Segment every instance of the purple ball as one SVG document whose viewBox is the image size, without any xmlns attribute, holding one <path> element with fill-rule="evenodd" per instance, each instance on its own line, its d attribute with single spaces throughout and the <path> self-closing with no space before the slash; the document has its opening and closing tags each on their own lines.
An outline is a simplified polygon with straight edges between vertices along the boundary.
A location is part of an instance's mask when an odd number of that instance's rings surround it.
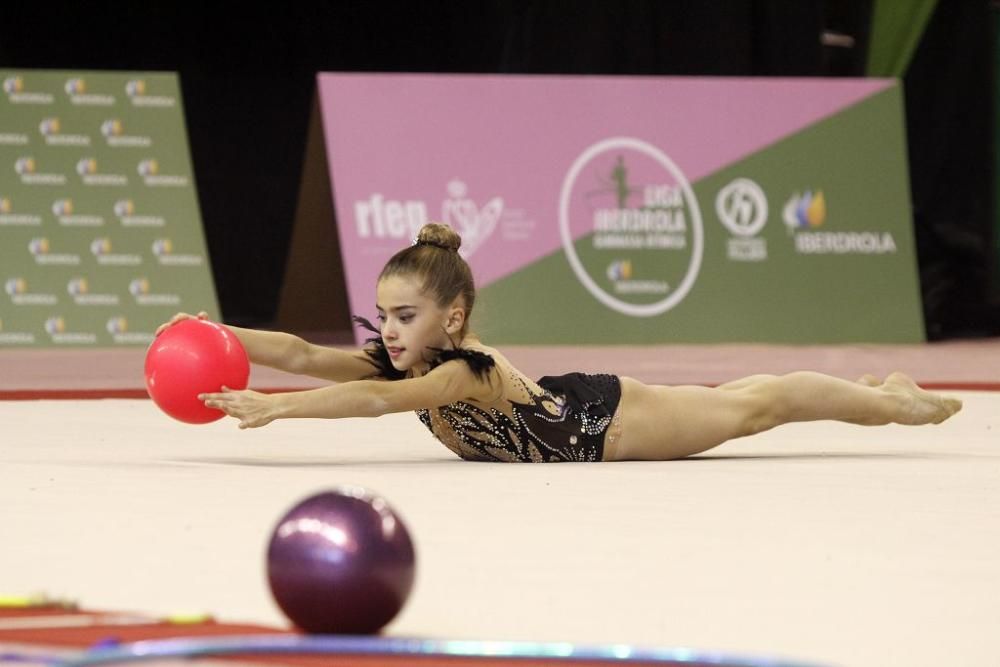
<svg viewBox="0 0 1000 667">
<path fill-rule="evenodd" d="M 415 569 L 415 552 L 409 533 L 400 518 L 383 498 L 358 487 L 342 487 L 308 497 L 293 507 L 279 520 L 272 534 L 267 553 L 268 578 L 273 597 L 286 616 L 301 630 L 315 634 L 375 634 L 392 620 L 404 605 L 412 587 Z"/>
</svg>

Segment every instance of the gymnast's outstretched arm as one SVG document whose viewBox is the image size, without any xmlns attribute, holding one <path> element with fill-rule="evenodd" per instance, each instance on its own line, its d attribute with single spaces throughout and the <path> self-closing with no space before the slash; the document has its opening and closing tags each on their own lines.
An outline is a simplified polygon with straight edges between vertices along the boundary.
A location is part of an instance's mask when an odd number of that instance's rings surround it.
<svg viewBox="0 0 1000 667">
<path fill-rule="evenodd" d="M 456 360 L 445 363 L 423 376 L 395 381 L 363 380 L 304 391 L 270 394 L 264 394 L 250 390 L 236 391 L 226 389 L 222 392 L 199 395 L 207 407 L 218 409 L 239 420 L 240 429 L 263 426 L 278 418 L 322 418 L 375 417 L 390 413 L 410 411 L 423 408 L 432 408 L 463 400 L 481 400 L 491 393 L 490 385 L 476 377 L 463 361 Z"/>
<path fill-rule="evenodd" d="M 251 362 L 283 371 L 338 382 L 345 382 L 372 377 L 376 370 L 362 349 L 346 350 L 312 344 L 297 336 L 286 333 L 248 329 L 227 325 L 244 347 Z M 203 312 L 195 316 L 185 313 L 179 313 L 157 329 L 157 335 L 173 324 L 190 318 L 207 319 L 207 314 Z"/>
</svg>

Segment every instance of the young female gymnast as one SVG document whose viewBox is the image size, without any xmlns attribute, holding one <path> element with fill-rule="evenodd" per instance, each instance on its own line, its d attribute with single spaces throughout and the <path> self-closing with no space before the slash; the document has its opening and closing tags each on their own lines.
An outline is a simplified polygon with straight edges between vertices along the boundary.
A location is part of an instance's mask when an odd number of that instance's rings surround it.
<svg viewBox="0 0 1000 667">
<path fill-rule="evenodd" d="M 379 328 L 360 318 L 355 319 L 375 334 L 364 348 L 353 352 L 314 345 L 290 334 L 233 328 L 254 363 L 329 380 L 337 384 L 311 390 L 267 395 L 250 390 L 201 394 L 206 406 L 216 408 L 239 420 L 239 428 L 257 428 L 280 418 L 306 417 L 321 418 L 368 417 L 413 410 L 439 441 L 463 459 L 532 462 L 648 460 L 674 459 L 702 452 L 734 438 L 756 434 L 789 422 L 833 420 L 865 425 L 940 423 L 961 409 L 961 401 L 924 391 L 905 375 L 895 372 L 882 381 L 868 375 L 856 383 L 813 372 L 797 372 L 782 376 L 756 375 L 711 388 L 696 386 L 649 386 L 626 376 L 573 374 L 532 380 L 512 366 L 502 354 L 482 343 L 468 327 L 476 296 L 470 268 L 457 252 L 462 239 L 447 226 L 432 223 L 423 227 L 413 245 L 393 255 L 381 273 L 376 288 Z M 191 315 L 180 313 L 156 332 Z"/>
</svg>

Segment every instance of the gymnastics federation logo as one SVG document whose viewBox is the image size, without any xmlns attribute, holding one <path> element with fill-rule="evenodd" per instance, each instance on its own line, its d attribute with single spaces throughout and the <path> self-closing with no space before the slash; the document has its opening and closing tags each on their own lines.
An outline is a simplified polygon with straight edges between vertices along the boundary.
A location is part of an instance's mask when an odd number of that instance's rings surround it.
<svg viewBox="0 0 1000 667">
<path fill-rule="evenodd" d="M 470 194 L 468 185 L 462 180 L 455 178 L 446 183 L 446 196 L 441 203 L 441 221 L 455 229 L 462 237 L 462 246 L 459 252 L 465 258 L 470 257 L 491 236 L 502 219 L 507 226 L 508 239 L 515 237 L 513 227 L 520 227 L 526 234 L 531 221 L 516 220 L 514 215 L 505 213 L 503 197 L 492 196 L 481 205 Z M 431 207 L 423 200 L 399 200 L 386 197 L 381 192 L 375 192 L 367 199 L 353 202 L 357 236 L 362 239 L 413 239 L 422 226 L 428 222 L 428 211 Z"/>
<path fill-rule="evenodd" d="M 814 194 L 810 189 L 801 194 L 796 193 L 786 202 L 783 212 L 783 219 L 790 232 L 796 229 L 811 228 L 817 228 L 823 225 L 827 217 L 826 202 L 822 189 Z"/>
<path fill-rule="evenodd" d="M 55 201 L 52 206 L 52 213 L 58 217 L 69 216 L 73 214 L 74 207 L 72 199 L 61 199 Z"/>
<path fill-rule="evenodd" d="M 24 92 L 24 83 L 22 78 L 18 76 L 15 76 L 4 79 L 3 88 L 6 94 L 11 95 Z"/>
<path fill-rule="evenodd" d="M 617 312 L 636 317 L 651 317 L 667 312 L 683 300 L 696 282 L 703 257 L 704 234 L 700 208 L 686 176 L 661 149 L 643 140 L 629 137 L 616 137 L 600 141 L 586 148 L 571 165 L 563 182 L 559 203 L 559 224 L 565 254 L 578 280 L 599 301 Z"/>
<path fill-rule="evenodd" d="M 0 196 L 0 215 L 6 215 L 12 213 L 12 203 L 9 198 Z"/>
<path fill-rule="evenodd" d="M 462 247 L 459 253 L 467 259 L 491 236 L 503 212 L 504 204 L 502 197 L 493 197 L 482 206 L 469 197 L 466 183 L 455 178 L 446 185 L 448 196 L 442 203 L 442 220 L 462 235 Z"/>
</svg>

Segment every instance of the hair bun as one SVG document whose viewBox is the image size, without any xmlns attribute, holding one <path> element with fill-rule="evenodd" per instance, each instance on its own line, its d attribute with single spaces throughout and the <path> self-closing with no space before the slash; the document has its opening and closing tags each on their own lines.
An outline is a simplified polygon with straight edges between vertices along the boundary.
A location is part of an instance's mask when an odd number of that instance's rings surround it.
<svg viewBox="0 0 1000 667">
<path fill-rule="evenodd" d="M 414 242 L 415 245 L 427 245 L 437 247 L 443 249 L 457 252 L 461 246 L 462 240 L 459 234 L 445 224 L 435 223 L 428 223 L 423 226 Z"/>
</svg>

